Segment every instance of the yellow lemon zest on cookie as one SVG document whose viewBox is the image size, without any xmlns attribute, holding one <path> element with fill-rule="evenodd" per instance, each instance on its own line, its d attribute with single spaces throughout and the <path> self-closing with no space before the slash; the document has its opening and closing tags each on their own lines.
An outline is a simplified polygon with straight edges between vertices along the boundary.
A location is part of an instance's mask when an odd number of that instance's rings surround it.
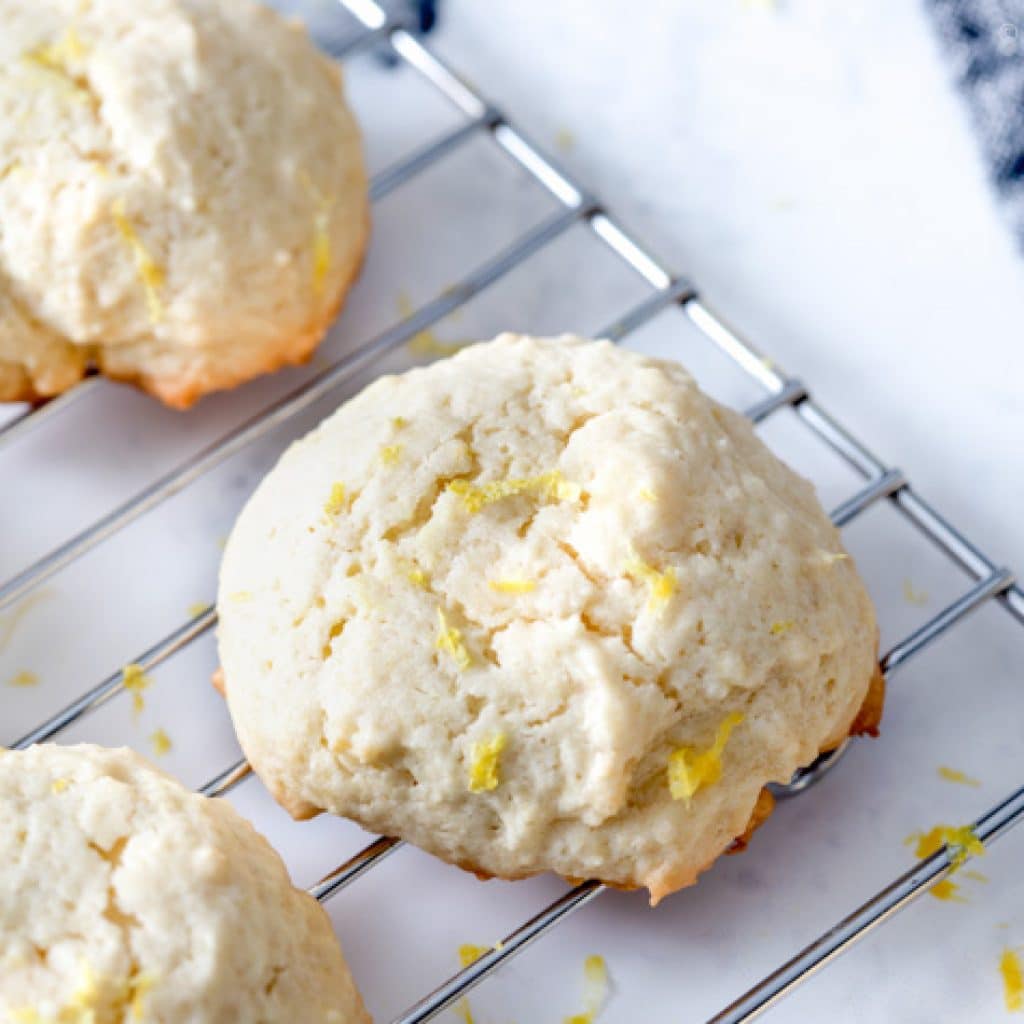
<svg viewBox="0 0 1024 1024">
<path fill-rule="evenodd" d="M 340 482 L 335 482 L 332 486 L 328 497 L 324 505 L 324 511 L 327 516 L 333 518 L 344 510 L 346 502 L 346 489 L 344 484 Z"/>
<path fill-rule="evenodd" d="M 649 588 L 648 609 L 657 610 L 663 608 L 675 593 L 677 589 L 677 580 L 674 568 L 670 567 L 661 573 L 635 555 L 626 563 L 626 572 L 630 577 L 645 581 Z"/>
<path fill-rule="evenodd" d="M 425 572 L 418 567 L 414 566 L 408 569 L 406 574 L 409 581 L 419 588 L 427 589 L 429 581 Z"/>
<path fill-rule="evenodd" d="M 8 681 L 9 685 L 14 687 L 23 688 L 33 687 L 39 684 L 39 677 L 36 673 L 29 670 L 20 671 Z"/>
<path fill-rule="evenodd" d="M 951 867 L 951 874 L 959 869 L 969 856 L 979 856 L 985 853 L 984 845 L 974 832 L 971 826 L 952 826 L 940 824 L 925 833 L 915 832 L 906 838 L 905 843 L 915 846 L 914 855 L 920 859 L 928 858 L 940 850 L 945 846 Z M 960 886 L 948 876 L 936 883 L 929 891 L 934 898 L 946 901 L 965 902 L 958 894 Z"/>
<path fill-rule="evenodd" d="M 464 968 L 473 963 L 485 954 L 490 952 L 492 947 L 482 946 L 471 944 L 464 944 L 459 947 L 458 953 L 461 966 Z"/>
<path fill-rule="evenodd" d="M 940 777 L 944 780 L 950 782 L 969 786 L 977 788 L 981 786 L 981 782 L 969 776 L 963 772 L 945 765 L 940 765 L 937 770 Z"/>
<path fill-rule="evenodd" d="M 382 464 L 389 467 L 395 466 L 399 461 L 403 446 L 395 444 L 382 446 L 379 451 L 379 458 Z"/>
<path fill-rule="evenodd" d="M 51 790 L 54 795 L 58 795 L 66 790 L 70 784 L 68 779 L 62 777 L 54 780 L 51 785 Z"/>
<path fill-rule="evenodd" d="M 332 250 L 329 232 L 330 216 L 335 201 L 333 197 L 324 194 L 316 186 L 308 174 L 303 169 L 299 176 L 299 180 L 314 206 L 313 213 L 312 267 L 311 271 L 313 292 L 317 295 L 322 294 L 332 263 Z"/>
<path fill-rule="evenodd" d="M 603 1007 L 608 991 L 608 975 L 604 958 L 598 955 L 589 955 L 584 962 L 584 1012 L 564 1018 L 564 1024 L 592 1024 Z"/>
<path fill-rule="evenodd" d="M 133 712 L 136 716 L 142 711 L 145 705 L 143 693 L 151 684 L 151 680 L 144 672 L 140 665 L 132 663 L 125 666 L 122 671 L 123 687 L 132 694 Z"/>
<path fill-rule="evenodd" d="M 211 606 L 207 603 L 203 602 L 194 602 L 188 606 L 187 612 L 190 618 L 195 618 L 209 611 Z"/>
<path fill-rule="evenodd" d="M 408 425 L 408 421 L 402 416 L 396 416 L 391 419 L 392 426 L 397 430 L 401 430 Z"/>
<path fill-rule="evenodd" d="M 1008 1012 L 1016 1012 L 1024 1009 L 1024 970 L 1019 955 L 1012 949 L 1006 948 L 1001 955 L 999 963 L 999 969 L 1003 980 L 1005 1005 Z"/>
<path fill-rule="evenodd" d="M 25 171 L 22 161 L 15 159 L 0 168 L 0 183 L 8 177 L 20 177 L 24 175 Z"/>
<path fill-rule="evenodd" d="M 849 560 L 851 556 L 844 552 L 833 552 L 823 551 L 820 553 L 823 564 L 830 566 L 840 561 Z"/>
<path fill-rule="evenodd" d="M 14 1024 L 45 1024 L 44 1020 L 36 1009 L 29 1007 L 14 1008 L 11 1012 L 11 1019 Z"/>
<path fill-rule="evenodd" d="M 469 772 L 469 790 L 474 793 L 494 790 L 500 783 L 498 770 L 500 756 L 507 744 L 507 735 L 502 732 L 496 732 L 488 739 L 474 743 L 472 749 L 472 759 Z"/>
<path fill-rule="evenodd" d="M 655 491 L 649 487 L 646 486 L 639 489 L 638 494 L 639 497 L 642 501 L 653 504 L 658 502 L 658 497 Z"/>
<path fill-rule="evenodd" d="M 126 998 L 130 1003 L 132 1020 L 140 1020 L 144 1018 L 146 998 L 156 983 L 156 976 L 148 972 L 135 973 L 128 979 Z"/>
<path fill-rule="evenodd" d="M 70 25 L 56 42 L 45 44 L 22 55 L 22 63 L 45 78 L 45 83 L 54 87 L 68 96 L 79 101 L 88 102 L 92 101 L 92 94 L 80 78 L 72 71 L 72 64 L 81 62 L 87 54 L 87 50 L 74 27 Z"/>
<path fill-rule="evenodd" d="M 439 608 L 438 613 L 439 630 L 435 644 L 438 649 L 450 654 L 459 669 L 464 671 L 472 665 L 472 659 L 462 639 L 461 631 L 449 624 L 443 610 Z"/>
<path fill-rule="evenodd" d="M 123 198 L 118 198 L 111 204 L 111 213 L 116 227 L 123 241 L 133 255 L 137 274 L 144 288 L 150 322 L 157 323 L 162 319 L 164 311 L 159 292 L 164 283 L 165 277 L 163 269 L 159 266 L 141 240 L 127 215 Z"/>
<path fill-rule="evenodd" d="M 929 597 L 928 593 L 924 591 L 916 591 L 910 578 L 905 578 L 903 582 L 903 595 L 904 599 L 907 603 L 915 606 L 922 607 L 928 603 Z"/>
<path fill-rule="evenodd" d="M 227 596 L 229 600 L 234 603 L 245 603 L 251 601 L 253 596 L 251 592 L 246 590 L 239 590 L 241 591 L 236 591 Z"/>
<path fill-rule="evenodd" d="M 566 481 L 559 469 L 532 477 L 499 479 L 477 486 L 464 479 L 453 480 L 447 486 L 447 490 L 461 498 L 467 511 L 474 515 L 485 507 L 508 497 L 523 494 L 531 495 L 539 500 L 577 502 L 582 494 L 580 485 Z"/>
<path fill-rule="evenodd" d="M 156 754 L 160 756 L 166 755 L 171 750 L 173 745 L 170 738 L 164 729 L 160 728 L 151 734 L 150 741 Z"/>
<path fill-rule="evenodd" d="M 513 594 L 521 594 L 531 592 L 535 589 L 535 581 L 529 579 L 519 578 L 507 578 L 503 579 L 493 580 L 488 581 L 489 587 L 497 592 Z"/>
<path fill-rule="evenodd" d="M 689 801 L 702 786 L 712 784 L 720 778 L 722 773 L 721 756 L 734 728 L 745 719 L 740 712 L 732 712 L 724 718 L 718 727 L 715 738 L 711 746 L 703 750 L 685 746 L 679 748 L 670 755 L 668 765 L 668 779 L 671 796 L 676 800 L 683 799 Z"/>
<path fill-rule="evenodd" d="M 783 621 L 777 621 L 772 624 L 770 628 L 770 633 L 773 635 L 780 635 L 792 629 L 795 625 L 795 620 L 785 620 Z"/>
</svg>

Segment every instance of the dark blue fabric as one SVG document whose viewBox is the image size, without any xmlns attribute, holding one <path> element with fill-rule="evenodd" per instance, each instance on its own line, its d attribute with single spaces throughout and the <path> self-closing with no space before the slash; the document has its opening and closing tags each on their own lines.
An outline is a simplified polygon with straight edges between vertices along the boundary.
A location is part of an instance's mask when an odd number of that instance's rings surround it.
<svg viewBox="0 0 1024 1024">
<path fill-rule="evenodd" d="M 969 103 L 994 184 L 1003 199 L 1020 243 L 1024 248 L 1024 0 L 926 0 L 954 65 L 959 84 Z"/>
</svg>

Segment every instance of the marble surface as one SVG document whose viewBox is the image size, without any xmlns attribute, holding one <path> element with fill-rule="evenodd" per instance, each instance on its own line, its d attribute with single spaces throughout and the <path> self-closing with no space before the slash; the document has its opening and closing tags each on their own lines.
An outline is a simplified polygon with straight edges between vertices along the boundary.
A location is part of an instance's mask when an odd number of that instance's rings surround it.
<svg viewBox="0 0 1024 1024">
<path fill-rule="evenodd" d="M 1022 501 L 1024 267 L 988 190 L 965 116 L 923 12 L 910 0 L 840 5 L 794 0 L 772 6 L 666 0 L 624 5 L 600 0 L 449 0 L 447 21 L 433 43 L 554 153 L 778 362 L 807 380 L 816 396 L 999 560 L 1024 569 Z M 907 666 L 894 680 L 881 740 L 858 742 L 825 782 L 778 810 L 744 855 L 722 861 L 695 887 L 650 910 L 639 893 L 603 895 L 471 995 L 476 1024 L 553 1024 L 582 1009 L 582 960 L 592 952 L 606 956 L 614 986 L 601 1022 L 703 1021 L 914 862 L 902 840 L 917 828 L 972 819 L 1024 781 L 1020 720 L 1024 632 L 1000 607 L 988 606 Z M 378 204 L 368 265 L 345 314 L 311 367 L 276 375 L 177 415 L 124 388 L 106 384 L 0 457 L 0 574 L 5 578 L 392 322 L 402 310 L 427 300 L 556 209 L 549 198 L 482 139 L 471 142 Z M 0 742 L 7 742 L 148 647 L 212 597 L 221 543 L 242 501 L 280 450 L 360 383 L 356 378 L 329 399 L 236 457 L 47 583 L 39 599 L 0 615 Z M 997 961 L 1002 948 L 1024 944 L 1023 830 L 995 844 L 978 868 L 990 881 L 963 880 L 963 904 L 924 898 L 769 1013 L 769 1021 L 997 1021 L 1005 1018 Z M 486 884 L 406 849 L 332 900 L 329 909 L 377 1020 L 388 1021 L 456 968 L 458 944 L 492 942 L 565 889 L 556 879 Z M 573 230 L 436 328 L 450 342 L 490 335 L 504 328 L 596 331 L 647 293 L 583 228 Z M 194 786 L 222 770 L 237 752 L 225 711 L 207 681 L 217 659 L 210 635 L 157 670 L 141 717 L 119 698 L 67 731 L 61 739 L 129 743 L 146 752 L 153 729 L 166 728 L 175 746 L 162 763 Z M 884 650 L 964 591 L 970 583 L 887 505 L 859 517 L 845 533 L 879 608 Z M 371 168 L 377 172 L 458 122 L 453 111 L 409 70 L 390 71 L 366 53 L 348 62 L 349 89 L 365 127 Z M 311 883 L 367 841 L 358 828 L 332 819 L 293 824 L 252 779 L 230 797 L 282 851 L 298 883 Z M 671 310 L 628 343 L 683 359 L 718 397 L 743 407 L 762 392 Z M 861 482 L 785 410 L 763 426 L 765 439 L 815 481 L 828 508 L 850 495 Z M 303 5 L 321 31 L 342 38 L 349 27 L 328 0 Z M 951 785 L 936 774 L 945 763 L 980 779 L 980 788 Z M 9 690 L 5 681 L 23 669 L 39 673 L 39 687 Z M 400 350 L 385 365 L 400 369 L 414 357 Z"/>
</svg>

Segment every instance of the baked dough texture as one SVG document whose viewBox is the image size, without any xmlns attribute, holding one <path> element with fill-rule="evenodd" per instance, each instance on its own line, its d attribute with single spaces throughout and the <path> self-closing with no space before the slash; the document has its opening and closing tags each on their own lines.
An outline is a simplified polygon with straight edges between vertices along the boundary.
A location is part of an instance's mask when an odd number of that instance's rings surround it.
<svg viewBox="0 0 1024 1024">
<path fill-rule="evenodd" d="M 870 599 L 810 484 L 777 460 L 742 417 L 704 396 L 684 368 L 597 342 L 504 335 L 423 369 L 378 380 L 288 450 L 245 507 L 226 546 L 219 591 L 221 665 L 230 710 L 245 754 L 278 800 L 297 817 L 329 809 L 483 874 L 514 878 L 546 870 L 650 890 L 653 901 L 686 884 L 768 811 L 766 800 L 753 812 L 765 783 L 780 781 L 849 734 L 876 674 L 877 630 Z M 877 725 L 880 706 L 856 729 Z"/>
<path fill-rule="evenodd" d="M 185 407 L 203 394 L 308 357 L 336 314 L 361 261 L 368 227 L 367 187 L 358 129 L 344 101 L 339 68 L 315 49 L 304 30 L 250 0 L 0 0 L 0 400 L 47 398 L 72 386 L 92 363 L 109 376 L 133 381 L 174 407 Z"/>
<path fill-rule="evenodd" d="M 5 1024 L 184 1024 L 370 1024 L 325 913 L 310 896 L 293 888 L 279 856 L 228 803 L 195 795 L 127 749 L 41 745 L 22 752 L 0 751 L 0 1019 Z"/>
</svg>

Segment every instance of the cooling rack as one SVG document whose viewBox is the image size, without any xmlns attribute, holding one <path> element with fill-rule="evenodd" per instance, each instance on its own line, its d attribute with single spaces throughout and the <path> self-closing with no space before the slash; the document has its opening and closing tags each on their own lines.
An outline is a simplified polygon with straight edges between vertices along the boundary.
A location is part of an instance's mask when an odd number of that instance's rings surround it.
<svg viewBox="0 0 1024 1024">
<path fill-rule="evenodd" d="M 408 23 L 370 0 L 340 0 L 361 29 L 330 49 L 341 58 L 383 47 L 451 103 L 459 118 L 455 126 L 386 167 L 372 179 L 371 196 L 377 203 L 474 140 L 485 138 L 546 191 L 558 207 L 519 238 L 488 258 L 432 299 L 311 375 L 307 380 L 153 481 L 0 584 L 0 609 L 19 609 L 48 580 L 281 426 L 292 429 L 317 403 L 379 368 L 411 339 L 453 313 L 525 263 L 534 260 L 571 229 L 582 226 L 635 273 L 647 293 L 599 333 L 614 340 L 625 339 L 668 310 L 675 309 L 758 387 L 761 397 L 745 410 L 753 421 L 764 424 L 785 408 L 820 442 L 851 469 L 862 484 L 832 511 L 837 526 L 848 526 L 875 506 L 889 504 L 961 573 L 964 583 L 945 607 L 892 644 L 880 661 L 887 679 L 988 602 L 999 605 L 1016 625 L 1024 625 L 1024 594 L 1011 575 L 943 517 L 911 485 L 903 473 L 878 458 L 814 399 L 805 384 L 771 361 L 727 323 L 687 278 L 672 273 L 617 221 L 600 202 L 417 38 Z M 949 874 L 954 864 L 944 848 L 900 876 L 708 1020 L 733 1024 L 754 1018 Z M 503 964 L 605 891 L 600 882 L 586 881 L 562 895 L 393 1020 L 393 1024 L 415 1024 L 434 1018 Z M 117 670 L 10 744 L 16 749 L 54 738 L 125 691 L 124 672 Z M 0 449 L 8 451 L 102 385 L 91 377 L 71 391 L 36 410 L 27 410 L 0 425 Z M 215 610 L 205 609 L 127 661 L 151 672 L 209 632 L 217 622 Z M 384 836 L 371 843 L 309 890 L 323 902 L 359 879 L 402 845 Z M 991 844 L 1024 818 L 1023 786 L 979 816 L 973 826 L 982 843 Z M 796 796 L 818 781 L 844 753 L 842 748 L 799 773 L 777 796 Z M 251 774 L 245 761 L 236 761 L 200 788 L 209 796 L 224 796 Z"/>
</svg>

